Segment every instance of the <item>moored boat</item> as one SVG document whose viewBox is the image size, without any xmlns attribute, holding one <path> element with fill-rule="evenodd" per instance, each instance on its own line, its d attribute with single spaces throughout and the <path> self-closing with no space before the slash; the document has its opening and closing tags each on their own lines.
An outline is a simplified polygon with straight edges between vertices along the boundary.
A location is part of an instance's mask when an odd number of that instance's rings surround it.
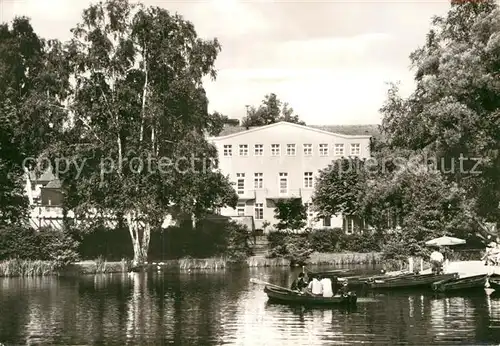
<svg viewBox="0 0 500 346">
<path fill-rule="evenodd" d="M 489 288 L 491 288 L 498 292 L 500 292 L 500 276 L 498 275 L 493 275 L 488 278 Z"/>
<path fill-rule="evenodd" d="M 466 277 L 445 279 L 440 281 L 434 282 L 432 285 L 432 289 L 437 292 L 447 292 L 460 290 L 473 289 L 477 289 L 484 288 L 486 284 L 488 278 L 488 274 L 482 274 L 480 275 L 470 276 Z"/>
<path fill-rule="evenodd" d="M 368 283 L 368 282 L 372 282 L 376 280 L 388 280 L 396 278 L 400 278 L 405 277 L 414 276 L 417 274 L 411 273 L 401 273 L 403 274 L 393 275 L 389 275 L 387 274 L 371 276 L 361 275 L 353 276 L 339 277 L 338 280 L 340 282 L 347 281 L 350 286 L 364 285 Z"/>
<path fill-rule="evenodd" d="M 321 277 L 330 278 L 330 279 L 338 277 L 342 275 L 346 275 L 354 273 L 353 272 L 353 270 L 349 269 L 335 269 L 333 270 L 316 272 L 310 271 L 306 269 L 307 275 L 310 276 L 315 276 L 320 275 Z"/>
<path fill-rule="evenodd" d="M 326 306 L 331 305 L 338 305 L 351 306 L 356 305 L 357 297 L 355 293 L 351 292 L 346 295 L 329 297 L 313 296 L 306 293 L 298 293 L 283 289 L 267 286 L 265 286 L 264 291 L 267 295 L 270 301 L 277 302 L 284 304 L 316 305 Z"/>
<path fill-rule="evenodd" d="M 458 277 L 458 273 L 442 274 L 418 274 L 412 275 L 398 276 L 390 278 L 382 279 L 376 279 L 367 283 L 368 286 L 373 289 L 400 288 L 426 287 L 430 288 L 433 283 L 438 281 L 450 279 Z"/>
</svg>

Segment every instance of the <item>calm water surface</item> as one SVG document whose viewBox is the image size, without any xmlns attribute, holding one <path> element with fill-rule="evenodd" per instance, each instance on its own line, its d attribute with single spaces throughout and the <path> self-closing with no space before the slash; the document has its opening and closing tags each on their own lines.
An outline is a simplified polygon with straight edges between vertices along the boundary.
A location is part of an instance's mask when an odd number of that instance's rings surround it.
<svg viewBox="0 0 500 346">
<path fill-rule="evenodd" d="M 7 345 L 89 345 L 93 344 L 130 345 L 285 345 L 380 344 L 415 344 L 419 345 L 440 344 L 494 344 L 500 342 L 500 295 L 486 296 L 483 291 L 471 296 L 440 296 L 411 292 L 378 294 L 368 293 L 359 300 L 358 307 L 353 311 L 338 309 L 306 309 L 267 304 L 267 297 L 260 286 L 249 283 L 251 276 L 288 286 L 292 278 L 289 270 L 280 268 L 210 273 L 109 275 L 69 278 L 0 279 L 0 343 Z"/>
</svg>

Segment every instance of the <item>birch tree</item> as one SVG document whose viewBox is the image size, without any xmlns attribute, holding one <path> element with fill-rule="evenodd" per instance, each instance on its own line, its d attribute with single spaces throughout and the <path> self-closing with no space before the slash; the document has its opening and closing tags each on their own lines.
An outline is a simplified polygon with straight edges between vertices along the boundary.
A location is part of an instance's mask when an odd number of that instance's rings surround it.
<svg viewBox="0 0 500 346">
<path fill-rule="evenodd" d="M 80 165 L 81 170 L 76 170 L 74 165 L 64 175 L 64 187 L 66 194 L 66 207 L 74 210 L 77 217 L 93 213 L 95 219 L 114 216 L 124 220 L 130 232 L 136 263 L 144 262 L 147 257 L 151 231 L 160 227 L 166 215 L 173 215 L 177 218 L 194 216 L 199 217 L 211 209 L 236 204 L 237 198 L 227 179 L 215 169 L 217 154 L 215 147 L 206 141 L 205 134 L 214 122 L 207 110 L 208 102 L 201 80 L 206 76 L 216 77 L 214 63 L 221 48 L 218 40 L 203 40 L 198 37 L 193 24 L 162 8 L 133 5 L 125 0 L 109 0 L 92 5 L 83 12 L 82 21 L 72 31 L 74 36 L 67 46 L 68 57 L 72 68 L 75 88 L 69 107 L 72 115 L 72 127 L 67 136 L 66 143 L 59 151 Z"/>
</svg>

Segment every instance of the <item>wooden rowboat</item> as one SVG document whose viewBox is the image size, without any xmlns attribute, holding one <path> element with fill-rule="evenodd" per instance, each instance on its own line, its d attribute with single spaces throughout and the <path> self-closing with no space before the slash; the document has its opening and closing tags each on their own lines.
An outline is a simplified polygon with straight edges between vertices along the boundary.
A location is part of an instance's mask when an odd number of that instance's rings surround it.
<svg viewBox="0 0 500 346">
<path fill-rule="evenodd" d="M 353 293 L 350 292 L 348 295 L 342 296 L 334 296 L 329 298 L 323 297 L 312 296 L 306 293 L 293 293 L 287 290 L 266 286 L 265 285 L 264 291 L 267 295 L 270 302 L 271 301 L 286 304 L 311 305 L 322 305 L 320 306 L 337 305 L 352 306 L 356 305 L 357 300 L 357 296 Z"/>
<path fill-rule="evenodd" d="M 330 278 L 330 279 L 341 276 L 342 275 L 346 275 L 354 272 L 350 269 L 337 269 L 326 271 L 316 272 L 310 271 L 306 269 L 307 275 L 310 276 L 315 276 L 320 275 L 321 277 Z"/>
<path fill-rule="evenodd" d="M 428 286 L 426 287 L 430 288 L 433 283 L 438 281 L 456 278 L 458 277 L 458 273 L 444 274 L 418 274 L 414 275 L 398 276 L 381 280 L 377 279 L 367 283 L 368 286 L 373 289 L 388 289 L 422 287 Z"/>
<path fill-rule="evenodd" d="M 364 276 L 360 275 L 354 276 L 339 277 L 338 280 L 340 282 L 347 281 L 349 285 L 349 286 L 353 286 L 364 285 L 370 282 L 372 282 L 376 280 L 391 280 L 396 278 L 411 277 L 415 276 L 417 274 L 411 273 L 403 273 L 405 274 L 393 275 L 387 275 L 387 274 L 371 276 Z"/>
<path fill-rule="evenodd" d="M 500 275 L 496 274 L 493 274 L 488 277 L 489 288 L 491 288 L 498 292 L 500 292 Z"/>
<path fill-rule="evenodd" d="M 432 283 L 432 289 L 437 292 L 447 292 L 460 290 L 471 289 L 479 289 L 484 288 L 487 280 L 488 276 L 487 274 L 478 275 L 460 278 L 455 278 L 447 279 Z"/>
</svg>

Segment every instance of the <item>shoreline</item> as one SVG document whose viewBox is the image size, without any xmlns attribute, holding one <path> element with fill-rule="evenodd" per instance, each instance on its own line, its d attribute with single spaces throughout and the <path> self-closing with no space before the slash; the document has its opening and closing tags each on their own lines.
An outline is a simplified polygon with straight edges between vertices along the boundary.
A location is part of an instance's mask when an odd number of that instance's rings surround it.
<svg viewBox="0 0 500 346">
<path fill-rule="evenodd" d="M 131 267 L 128 260 L 117 261 L 91 260 L 76 262 L 59 269 L 55 262 L 45 261 L 18 260 L 14 259 L 0 262 L 0 277 L 21 277 L 89 275 L 119 273 L 128 273 Z M 147 269 L 167 272 L 197 270 L 209 270 L 278 267 L 290 267 L 290 261 L 283 258 L 267 258 L 263 256 L 252 256 L 241 262 L 233 262 L 222 257 L 201 259 L 186 258 L 146 263 Z M 306 264 L 311 266 L 324 265 L 336 266 L 357 265 L 375 265 L 381 263 L 381 254 L 373 252 L 369 253 L 362 253 L 346 252 L 344 253 L 312 253 Z"/>
</svg>

